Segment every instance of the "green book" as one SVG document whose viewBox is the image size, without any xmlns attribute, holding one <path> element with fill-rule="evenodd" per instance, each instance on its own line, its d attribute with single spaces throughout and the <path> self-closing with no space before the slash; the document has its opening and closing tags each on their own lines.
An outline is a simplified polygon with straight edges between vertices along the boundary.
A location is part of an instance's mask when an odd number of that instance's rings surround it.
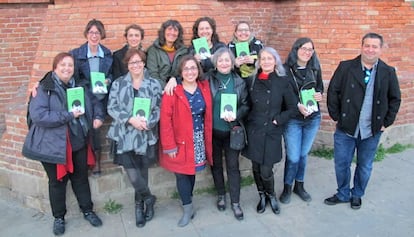
<svg viewBox="0 0 414 237">
<path fill-rule="evenodd" d="M 138 116 L 143 117 L 148 121 L 150 113 L 151 98 L 147 98 L 135 97 L 134 100 L 133 112 L 133 116 Z"/>
<path fill-rule="evenodd" d="M 192 41 L 196 54 L 199 54 L 201 58 L 202 59 L 206 59 L 210 57 L 211 55 L 211 53 L 208 44 L 207 40 L 205 37 L 201 37 L 193 40 Z"/>
<path fill-rule="evenodd" d="M 105 74 L 100 72 L 91 72 L 91 78 L 92 92 L 95 94 L 107 94 L 108 92 L 107 87 L 105 82 L 106 78 L 105 79 Z"/>
<path fill-rule="evenodd" d="M 249 44 L 248 42 L 240 42 L 235 44 L 236 52 L 236 57 L 244 56 L 248 56 L 250 55 Z"/>
<path fill-rule="evenodd" d="M 84 113 L 85 111 L 85 105 L 84 100 L 85 102 L 84 95 L 84 88 L 82 87 L 75 87 L 73 88 L 69 88 L 66 90 L 67 94 L 67 98 L 68 112 L 77 111 Z"/>
<path fill-rule="evenodd" d="M 223 118 L 227 116 L 231 116 L 235 118 L 236 118 L 237 110 L 237 94 L 231 93 L 233 94 L 227 93 L 223 93 L 222 95 L 221 93 L 220 110 L 220 118 Z"/>
<path fill-rule="evenodd" d="M 300 91 L 300 95 L 301 103 L 306 106 L 307 109 L 309 113 L 312 113 L 318 111 L 318 106 L 316 100 L 314 99 L 315 89 L 313 88 L 309 89 L 303 90 Z"/>
</svg>

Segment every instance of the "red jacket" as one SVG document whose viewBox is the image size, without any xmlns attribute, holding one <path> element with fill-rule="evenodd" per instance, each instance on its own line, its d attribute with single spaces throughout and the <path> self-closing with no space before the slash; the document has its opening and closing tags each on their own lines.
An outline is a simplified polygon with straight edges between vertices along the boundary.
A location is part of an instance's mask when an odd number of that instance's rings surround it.
<svg viewBox="0 0 414 237">
<path fill-rule="evenodd" d="M 160 160 L 160 165 L 164 168 L 172 172 L 183 174 L 194 175 L 196 171 L 195 170 L 194 152 L 192 115 L 189 103 L 185 95 L 182 85 L 177 85 L 173 95 L 171 96 L 164 94 L 162 98 L 161 105 L 160 130 L 161 151 Z M 212 102 L 210 89 L 208 81 L 198 81 L 198 88 L 200 88 L 206 104 L 206 110 L 204 120 L 204 135 L 207 161 L 211 166 L 213 162 L 212 159 Z M 166 151 L 170 151 L 173 150 L 178 150 L 176 158 L 170 158 Z"/>
</svg>

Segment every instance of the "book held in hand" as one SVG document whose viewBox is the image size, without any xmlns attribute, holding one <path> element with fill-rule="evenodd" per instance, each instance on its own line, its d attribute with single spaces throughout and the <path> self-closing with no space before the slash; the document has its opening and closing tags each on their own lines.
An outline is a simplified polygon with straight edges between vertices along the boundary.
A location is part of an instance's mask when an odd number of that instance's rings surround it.
<svg viewBox="0 0 414 237">
<path fill-rule="evenodd" d="M 249 44 L 248 42 L 240 42 L 235 44 L 236 52 L 236 57 L 244 56 L 248 56 L 250 55 Z"/>
<path fill-rule="evenodd" d="M 306 106 L 307 109 L 309 113 L 312 113 L 318 111 L 318 106 L 316 100 L 314 99 L 315 89 L 313 88 L 309 89 L 303 90 L 300 91 L 300 95 L 301 103 Z"/>
<path fill-rule="evenodd" d="M 104 73 L 98 72 L 91 72 L 91 78 L 92 92 L 95 94 L 106 94 L 108 93 L 107 88 L 105 81 L 106 80 L 105 75 Z"/>
<path fill-rule="evenodd" d="M 192 41 L 196 54 L 199 54 L 201 58 L 202 59 L 206 59 L 210 57 L 211 57 L 211 53 L 208 44 L 207 40 L 205 37 L 201 37 L 193 40 Z"/>
<path fill-rule="evenodd" d="M 85 102 L 84 95 L 84 88 L 82 87 L 76 87 L 72 88 L 69 88 L 66 90 L 67 94 L 67 99 L 68 111 L 71 112 L 75 111 L 83 113 L 85 112 L 85 105 L 84 100 Z"/>
<path fill-rule="evenodd" d="M 231 117 L 236 118 L 237 110 L 237 94 L 223 93 L 221 94 L 220 111 L 220 118 Z"/>
<path fill-rule="evenodd" d="M 145 118 L 146 121 L 148 121 L 150 113 L 151 98 L 147 98 L 135 97 L 134 99 L 133 112 L 133 116 L 139 116 Z"/>
</svg>

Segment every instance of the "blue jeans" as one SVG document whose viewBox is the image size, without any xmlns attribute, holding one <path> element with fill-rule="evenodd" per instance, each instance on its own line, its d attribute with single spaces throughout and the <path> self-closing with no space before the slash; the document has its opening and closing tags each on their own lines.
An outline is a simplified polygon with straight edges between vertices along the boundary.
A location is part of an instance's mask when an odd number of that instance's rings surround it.
<svg viewBox="0 0 414 237">
<path fill-rule="evenodd" d="M 338 187 L 336 196 L 343 201 L 348 201 L 352 197 L 360 198 L 363 196 L 371 174 L 373 163 L 382 132 L 363 140 L 360 137 L 356 138 L 347 134 L 339 129 L 336 129 L 334 136 L 334 158 L 336 178 Z M 351 165 L 355 151 L 357 160 L 353 183 L 352 191 L 350 188 L 351 170 Z"/>
<path fill-rule="evenodd" d="M 307 161 L 308 154 L 312 146 L 315 137 L 318 131 L 321 120 L 321 115 L 319 114 L 311 118 L 304 120 L 293 119 L 289 120 L 286 126 L 284 133 L 284 137 L 286 152 L 286 156 L 284 174 L 284 184 L 292 185 L 294 180 L 302 182 L 304 181 L 305 172 Z"/>
</svg>

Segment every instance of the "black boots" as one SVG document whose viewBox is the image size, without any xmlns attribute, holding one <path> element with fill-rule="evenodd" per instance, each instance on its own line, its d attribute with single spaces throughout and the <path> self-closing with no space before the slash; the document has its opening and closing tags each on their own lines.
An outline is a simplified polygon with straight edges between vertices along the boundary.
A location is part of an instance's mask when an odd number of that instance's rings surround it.
<svg viewBox="0 0 414 237">
<path fill-rule="evenodd" d="M 144 209 L 144 201 L 137 201 L 135 205 L 135 210 L 136 222 L 136 226 L 140 228 L 144 227 L 146 223 Z"/>
<path fill-rule="evenodd" d="M 226 208 L 226 196 L 224 195 L 218 195 L 217 200 L 217 207 L 219 211 L 224 211 Z"/>
<path fill-rule="evenodd" d="M 144 199 L 145 205 L 145 219 L 146 221 L 150 221 L 153 218 L 154 214 L 154 205 L 156 201 L 156 196 L 155 196 L 151 194 Z"/>
<path fill-rule="evenodd" d="M 265 211 L 266 205 L 266 199 L 267 201 L 265 193 L 263 191 L 259 191 L 259 195 L 260 199 L 257 205 L 257 213 L 263 213 Z"/>
<path fill-rule="evenodd" d="M 272 209 L 272 210 L 275 214 L 279 214 L 280 212 L 280 210 L 274 190 L 274 178 L 273 176 L 267 180 L 263 179 L 262 179 L 265 190 L 266 196 L 269 203 Z"/>
<path fill-rule="evenodd" d="M 311 200 L 311 196 L 305 191 L 304 187 L 304 183 L 299 181 L 295 181 L 295 185 L 293 191 L 296 194 L 304 201 L 306 202 L 310 202 Z"/>
<path fill-rule="evenodd" d="M 284 188 L 282 193 L 279 198 L 280 202 L 286 204 L 290 203 L 291 196 L 292 190 L 292 186 L 288 184 L 284 184 Z"/>
</svg>

